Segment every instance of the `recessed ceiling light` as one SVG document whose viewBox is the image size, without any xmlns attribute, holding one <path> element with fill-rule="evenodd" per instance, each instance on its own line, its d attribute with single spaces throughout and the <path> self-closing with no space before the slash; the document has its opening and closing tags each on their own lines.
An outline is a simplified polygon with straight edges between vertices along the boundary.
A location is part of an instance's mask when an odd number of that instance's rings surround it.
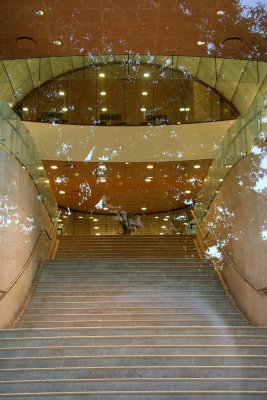
<svg viewBox="0 0 267 400">
<path fill-rule="evenodd" d="M 155 219 L 158 219 L 160 217 L 156 216 L 155 215 Z"/>
<path fill-rule="evenodd" d="M 192 192 L 190 190 L 186 190 L 186 191 L 184 192 L 188 194 Z"/>
<path fill-rule="evenodd" d="M 62 222 L 62 219 L 58 219 L 57 222 Z"/>
<path fill-rule="evenodd" d="M 195 182 L 196 179 L 195 178 L 191 178 L 190 180 L 189 178 L 189 182 Z"/>
<path fill-rule="evenodd" d="M 105 91 L 101 91 L 100 94 L 101 96 L 105 96 L 106 94 L 106 92 Z"/>
<path fill-rule="evenodd" d="M 45 168 L 42 166 L 38 166 L 38 170 L 43 170 Z"/>
<path fill-rule="evenodd" d="M 67 107 L 63 107 L 62 110 L 63 112 L 67 112 L 68 110 L 68 108 Z"/>
<path fill-rule="evenodd" d="M 94 217 L 92 216 L 88 217 L 91 219 L 94 219 Z"/>
<path fill-rule="evenodd" d="M 151 165 L 147 165 L 147 169 L 153 169 L 154 167 L 154 166 L 150 164 Z"/>
<path fill-rule="evenodd" d="M 163 235 L 165 234 L 161 232 L 158 234 Z"/>
<path fill-rule="evenodd" d="M 47 178 L 44 182 L 48 184 L 49 182 L 49 180 Z"/>
<path fill-rule="evenodd" d="M 62 96 L 66 95 L 65 94 L 65 92 L 63 91 L 59 91 L 59 95 Z"/>
<path fill-rule="evenodd" d="M 147 208 L 146 207 L 142 207 L 141 210 L 145 211 Z"/>
<path fill-rule="evenodd" d="M 224 180 L 222 178 L 218 180 L 221 182 Z"/>
<path fill-rule="evenodd" d="M 28 107 L 23 107 L 22 110 L 26 112 L 28 111 Z"/>
<path fill-rule="evenodd" d="M 151 182 L 151 179 L 150 178 L 146 178 L 145 181 L 147 182 Z"/>
<path fill-rule="evenodd" d="M 41 16 L 45 13 L 41 10 L 37 10 L 39 11 L 35 11 L 35 13 L 37 16 Z"/>
<path fill-rule="evenodd" d="M 66 215 L 64 215 L 63 218 L 65 218 L 65 219 L 69 217 Z"/>
<path fill-rule="evenodd" d="M 221 16 L 225 15 L 225 11 L 221 10 L 219 10 L 218 12 L 217 10 L 217 15 Z"/>
<path fill-rule="evenodd" d="M 99 77 L 102 77 L 100 78 L 105 77 L 105 73 L 99 73 Z"/>
<path fill-rule="evenodd" d="M 106 112 L 107 110 L 108 109 L 104 107 L 100 110 L 103 112 Z"/>
<path fill-rule="evenodd" d="M 99 169 L 101 169 L 106 170 L 106 166 L 104 164 L 100 164 L 102 165 L 99 165 Z"/>
<path fill-rule="evenodd" d="M 144 108 L 143 106 L 140 110 L 143 112 L 147 111 L 146 110 L 145 106 Z"/>
<path fill-rule="evenodd" d="M 59 46 L 63 43 L 62 42 L 58 40 L 54 40 L 56 41 L 53 41 L 53 44 L 57 46 Z"/>
<path fill-rule="evenodd" d="M 148 73 L 144 73 L 143 76 L 145 77 L 149 77 L 151 75 Z"/>
<path fill-rule="evenodd" d="M 97 232 L 96 235 L 99 236 L 100 236 L 100 233 Z"/>
<path fill-rule="evenodd" d="M 196 169 L 199 169 L 200 167 L 200 165 L 194 165 L 195 170 Z"/>
<path fill-rule="evenodd" d="M 58 169 L 59 168 L 55 165 L 51 165 L 50 168 L 54 170 Z"/>
<path fill-rule="evenodd" d="M 78 216 L 78 219 L 83 219 L 83 216 Z"/>
<path fill-rule="evenodd" d="M 162 225 L 164 226 L 161 226 L 161 228 L 166 229 L 166 225 Z"/>
<path fill-rule="evenodd" d="M 61 190 L 60 189 L 59 194 L 63 194 L 61 195 L 65 194 L 65 191 Z"/>
<path fill-rule="evenodd" d="M 99 220 L 97 218 L 93 218 L 93 221 L 96 222 Z"/>
<path fill-rule="evenodd" d="M 205 41 L 199 41 L 196 43 L 200 46 L 204 45 L 205 43 Z"/>
<path fill-rule="evenodd" d="M 99 229 L 99 227 L 97 226 L 95 226 L 94 229 Z"/>
<path fill-rule="evenodd" d="M 143 96 L 147 96 L 148 92 L 147 91 L 143 91 L 142 94 Z"/>
<path fill-rule="evenodd" d="M 166 218 L 170 218 L 170 216 L 168 215 L 166 216 L 164 217 Z"/>
<path fill-rule="evenodd" d="M 108 209 L 108 207 L 104 207 L 103 210 L 107 211 Z"/>
<path fill-rule="evenodd" d="M 167 178 L 169 176 L 166 174 L 162 176 L 165 178 Z"/>
<path fill-rule="evenodd" d="M 168 218 L 165 218 L 162 220 L 167 221 L 168 221 Z"/>
</svg>

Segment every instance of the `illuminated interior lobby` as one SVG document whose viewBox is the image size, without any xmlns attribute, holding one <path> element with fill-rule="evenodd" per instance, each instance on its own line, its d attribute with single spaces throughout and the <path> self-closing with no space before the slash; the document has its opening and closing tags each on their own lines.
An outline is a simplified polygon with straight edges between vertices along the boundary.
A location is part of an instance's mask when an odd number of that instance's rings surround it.
<svg viewBox="0 0 267 400">
<path fill-rule="evenodd" d="M 15 326 L 29 300 L 46 260 L 55 259 L 64 240 L 105 240 L 143 240 L 160 237 L 165 240 L 192 240 L 198 258 L 211 264 L 230 299 L 250 326 L 267 326 L 267 273 L 266 256 L 267 244 L 266 149 L 267 113 L 266 109 L 267 59 L 266 30 L 267 12 L 266 1 L 238 0 L 127 0 L 67 0 L 25 1 L 0 1 L 0 233 L 1 262 L 0 271 L 0 330 L 4 331 Z M 128 238 L 124 237 L 118 215 L 122 211 L 141 223 Z"/>
</svg>

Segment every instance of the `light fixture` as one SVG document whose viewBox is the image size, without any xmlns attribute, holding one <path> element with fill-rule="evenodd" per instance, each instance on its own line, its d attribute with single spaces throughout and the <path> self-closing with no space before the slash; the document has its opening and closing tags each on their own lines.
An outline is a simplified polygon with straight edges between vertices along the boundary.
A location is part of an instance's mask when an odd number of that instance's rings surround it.
<svg viewBox="0 0 267 400">
<path fill-rule="evenodd" d="M 143 106 L 140 110 L 143 112 L 147 111 L 146 110 L 145 106 L 144 108 Z"/>
<path fill-rule="evenodd" d="M 104 207 L 103 210 L 108 211 L 108 207 Z"/>
<path fill-rule="evenodd" d="M 62 42 L 58 40 L 54 40 L 56 41 L 53 41 L 53 44 L 57 46 L 59 46 L 63 43 Z"/>
<path fill-rule="evenodd" d="M 67 219 L 69 217 L 66 215 L 64 215 L 63 218 Z"/>
<path fill-rule="evenodd" d="M 147 78 L 148 77 L 151 75 L 148 73 L 144 73 L 143 76 Z"/>
<path fill-rule="evenodd" d="M 220 182 L 224 181 L 223 180 L 223 178 L 219 179 Z"/>
<path fill-rule="evenodd" d="M 99 73 L 99 77 L 103 78 L 104 76 L 105 78 L 105 73 Z"/>
<path fill-rule="evenodd" d="M 204 45 L 205 43 L 205 41 L 199 41 L 196 43 L 200 46 Z"/>
<path fill-rule="evenodd" d="M 45 168 L 43 166 L 39 166 L 38 169 L 39 170 L 43 170 Z"/>
<path fill-rule="evenodd" d="M 61 190 L 60 189 L 59 194 L 63 195 L 64 193 L 65 195 L 65 191 Z"/>
<path fill-rule="evenodd" d="M 101 96 L 105 96 L 106 94 L 106 92 L 105 91 L 101 91 L 100 94 Z"/>
<path fill-rule="evenodd" d="M 106 166 L 104 164 L 100 164 L 102 165 L 99 165 L 99 169 L 101 169 L 106 170 Z"/>
<path fill-rule="evenodd" d="M 153 169 L 155 167 L 153 165 L 149 164 L 148 166 L 147 164 L 147 169 Z"/>
<path fill-rule="evenodd" d="M 94 229 L 99 229 L 99 227 L 97 226 L 95 226 Z"/>
<path fill-rule="evenodd" d="M 65 94 L 65 92 L 63 91 L 59 91 L 59 93 L 57 93 L 61 96 L 64 96 Z"/>
<path fill-rule="evenodd" d="M 167 219 L 166 217 L 162 220 L 167 221 L 168 221 L 168 217 Z"/>
<path fill-rule="evenodd" d="M 195 178 L 191 178 L 190 180 L 189 178 L 189 182 L 195 182 L 196 179 Z"/>
<path fill-rule="evenodd" d="M 147 178 L 146 177 L 145 182 L 151 182 L 151 178 Z"/>
<path fill-rule="evenodd" d="M 68 108 L 67 107 L 63 107 L 62 110 L 63 112 L 67 112 L 68 110 Z"/>
<path fill-rule="evenodd" d="M 96 222 L 99 220 L 97 218 L 93 218 L 93 221 Z"/>
<path fill-rule="evenodd" d="M 101 110 L 102 112 L 106 112 L 107 110 L 106 106 L 105 108 L 104 106 Z"/>
<path fill-rule="evenodd" d="M 96 235 L 99 236 L 100 236 L 100 233 L 97 232 Z"/>
<path fill-rule="evenodd" d="M 162 176 L 165 178 L 167 178 L 169 176 L 166 174 Z"/>
<path fill-rule="evenodd" d="M 148 92 L 147 91 L 143 91 L 142 94 L 143 96 L 147 96 Z"/>
<path fill-rule="evenodd" d="M 221 16 L 225 15 L 225 11 L 221 10 L 218 10 L 217 13 L 217 15 Z"/>
<path fill-rule="evenodd" d="M 145 211 L 147 208 L 146 207 L 142 207 L 141 210 Z"/>
<path fill-rule="evenodd" d="M 158 219 L 160 217 L 156 216 L 155 215 L 155 219 Z"/>
<path fill-rule="evenodd" d="M 36 12 L 35 10 L 35 15 L 40 16 L 41 16 L 45 13 L 41 10 L 37 10 Z"/>
<path fill-rule="evenodd" d="M 164 233 L 160 232 L 159 235 L 164 235 Z"/>
<path fill-rule="evenodd" d="M 28 111 L 28 107 L 23 107 L 22 110 L 26 112 Z"/>
<path fill-rule="evenodd" d="M 188 194 L 192 192 L 190 190 L 186 190 L 185 193 Z"/>
<path fill-rule="evenodd" d="M 57 222 L 62 222 L 63 220 L 62 219 L 58 219 Z"/>
<path fill-rule="evenodd" d="M 54 170 L 58 169 L 59 168 L 55 165 L 51 165 L 50 168 Z"/>
<path fill-rule="evenodd" d="M 181 107 L 179 110 L 182 112 L 190 111 L 190 108 L 188 107 Z"/>
<path fill-rule="evenodd" d="M 160 227 L 163 229 L 166 229 L 166 225 L 164 225 Z"/>
<path fill-rule="evenodd" d="M 94 217 L 92 216 L 88 217 L 91 219 L 94 219 Z"/>
<path fill-rule="evenodd" d="M 44 181 L 47 185 L 49 182 L 49 180 L 47 179 Z"/>
<path fill-rule="evenodd" d="M 83 219 L 83 216 L 78 216 L 78 219 Z"/>
<path fill-rule="evenodd" d="M 199 169 L 200 167 L 200 165 L 196 164 L 198 165 L 194 165 L 195 170 L 196 169 Z"/>
</svg>

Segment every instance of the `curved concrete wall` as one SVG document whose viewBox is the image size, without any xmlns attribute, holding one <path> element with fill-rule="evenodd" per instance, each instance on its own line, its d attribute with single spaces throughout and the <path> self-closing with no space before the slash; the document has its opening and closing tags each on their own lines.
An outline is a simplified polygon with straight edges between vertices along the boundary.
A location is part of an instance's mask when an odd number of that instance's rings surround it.
<svg viewBox="0 0 267 400">
<path fill-rule="evenodd" d="M 0 273 L 0 290 L 4 291 L 12 282 L 24 266 L 38 238 L 41 231 L 46 227 L 50 234 L 53 228 L 51 221 L 45 208 L 39 196 L 39 194 L 31 178 L 27 172 L 15 158 L 7 153 L 3 148 L 0 148 L 0 252 L 1 256 Z M 48 258 L 55 244 L 55 238 L 51 241 L 43 233 L 41 241 L 36 252 L 27 269 L 9 293 L 2 298 L 0 296 L 0 328 L 10 327 L 22 309 L 29 295 L 30 290 L 35 278 L 37 269 L 46 257 Z"/>
<path fill-rule="evenodd" d="M 259 293 L 241 278 L 221 251 L 222 246 L 237 266 L 257 288 L 267 288 L 267 266 L 266 262 L 267 248 L 267 184 L 266 180 L 267 172 L 267 146 L 266 141 L 263 147 L 253 147 L 251 153 L 239 161 L 226 177 L 207 214 L 202 223 L 203 232 L 211 232 L 207 235 L 205 247 L 208 253 L 216 259 L 230 292 L 240 309 L 252 324 L 267 325 L 267 294 Z M 201 240 L 200 233 L 197 238 Z"/>
</svg>

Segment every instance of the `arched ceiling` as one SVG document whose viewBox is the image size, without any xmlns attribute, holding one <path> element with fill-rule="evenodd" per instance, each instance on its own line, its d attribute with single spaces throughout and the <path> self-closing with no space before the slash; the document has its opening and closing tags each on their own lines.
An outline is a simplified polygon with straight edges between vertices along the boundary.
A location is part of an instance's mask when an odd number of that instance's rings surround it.
<svg viewBox="0 0 267 400">
<path fill-rule="evenodd" d="M 216 90 L 235 106 L 240 113 L 245 112 L 255 97 L 267 74 L 267 63 L 254 61 L 196 57 L 172 56 L 149 56 L 145 55 L 131 56 L 126 55 L 100 56 L 92 55 L 90 56 L 74 56 L 41 58 L 10 60 L 5 60 L 0 62 L 0 88 L 1 98 L 9 103 L 13 106 L 22 99 L 35 88 L 50 80 L 70 71 L 85 67 L 91 65 L 102 65 L 108 63 L 116 62 L 129 63 L 131 68 L 137 63 L 155 64 L 167 68 L 182 71 L 185 75 L 189 75 L 203 82 Z"/>
</svg>

